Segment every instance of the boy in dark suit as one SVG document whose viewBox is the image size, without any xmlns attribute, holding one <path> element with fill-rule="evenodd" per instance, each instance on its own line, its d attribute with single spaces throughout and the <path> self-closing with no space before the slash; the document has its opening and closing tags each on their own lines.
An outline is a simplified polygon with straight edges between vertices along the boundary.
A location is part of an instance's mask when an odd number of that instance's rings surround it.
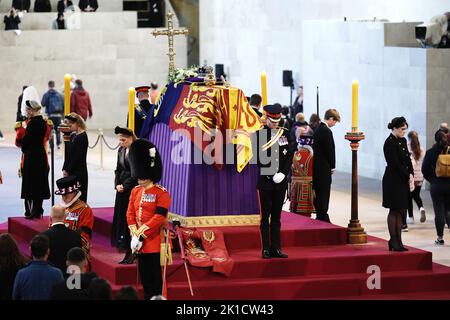
<svg viewBox="0 0 450 320">
<path fill-rule="evenodd" d="M 338 122 L 340 122 L 340 113 L 335 109 L 330 109 L 325 112 L 324 121 L 320 123 L 313 136 L 314 141 L 313 148 L 314 153 L 313 164 L 313 188 L 315 192 L 315 199 L 314 203 L 316 211 L 316 219 L 330 223 L 328 212 L 332 178 L 331 177 L 335 170 L 335 146 L 332 132 L 330 129 Z"/>
<path fill-rule="evenodd" d="M 66 259 L 68 251 L 73 248 L 82 246 L 81 238 L 81 234 L 68 228 L 64 225 L 65 213 L 65 208 L 58 206 L 53 206 L 50 215 L 51 227 L 46 231 L 42 233 L 50 239 L 50 254 L 48 260 L 51 263 L 62 271 L 63 275 L 66 273 Z"/>
</svg>

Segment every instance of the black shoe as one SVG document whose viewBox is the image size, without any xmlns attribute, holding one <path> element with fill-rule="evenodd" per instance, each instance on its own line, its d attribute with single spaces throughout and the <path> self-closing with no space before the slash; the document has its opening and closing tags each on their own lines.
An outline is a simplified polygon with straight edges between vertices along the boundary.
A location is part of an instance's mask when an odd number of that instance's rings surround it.
<svg viewBox="0 0 450 320">
<path fill-rule="evenodd" d="M 30 214 L 31 215 L 25 216 L 25 219 L 29 220 L 33 220 L 35 218 L 34 215 Z"/>
<path fill-rule="evenodd" d="M 389 251 L 402 252 L 407 251 L 409 250 L 404 247 L 402 246 L 394 246 L 391 241 L 390 239 L 388 242 Z"/>
<path fill-rule="evenodd" d="M 127 251 L 122 261 L 119 262 L 119 264 L 133 264 L 135 260 L 135 254 L 134 256 L 131 252 L 131 250 L 127 250 Z"/>
<path fill-rule="evenodd" d="M 435 245 L 441 246 L 445 245 L 445 241 L 442 239 L 438 239 L 435 241 Z"/>
<path fill-rule="evenodd" d="M 276 249 L 271 251 L 271 257 L 278 258 L 288 258 L 288 255 L 284 253 L 279 249 Z"/>
<path fill-rule="evenodd" d="M 268 250 L 263 250 L 262 253 L 262 258 L 265 259 L 270 259 L 271 257 L 270 251 Z"/>
</svg>

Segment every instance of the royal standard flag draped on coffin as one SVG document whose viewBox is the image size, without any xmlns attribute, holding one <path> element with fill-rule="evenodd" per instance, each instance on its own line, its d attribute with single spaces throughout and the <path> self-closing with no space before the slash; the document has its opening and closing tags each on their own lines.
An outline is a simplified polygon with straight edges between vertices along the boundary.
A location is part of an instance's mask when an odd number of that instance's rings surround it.
<svg viewBox="0 0 450 320">
<path fill-rule="evenodd" d="M 214 130 L 221 133 L 224 141 L 214 139 L 214 143 L 233 143 L 236 147 L 237 171 L 241 172 L 252 158 L 251 134 L 262 128 L 263 124 L 248 102 L 242 90 L 237 88 L 218 85 L 210 86 L 199 84 L 181 84 L 175 85 L 171 83 L 164 88 L 157 103 L 155 123 L 166 123 L 172 130 L 183 129 L 189 132 L 189 137 L 194 144 L 204 152 L 210 141 L 194 141 L 194 130 L 201 130 L 202 134 L 211 135 Z"/>
</svg>

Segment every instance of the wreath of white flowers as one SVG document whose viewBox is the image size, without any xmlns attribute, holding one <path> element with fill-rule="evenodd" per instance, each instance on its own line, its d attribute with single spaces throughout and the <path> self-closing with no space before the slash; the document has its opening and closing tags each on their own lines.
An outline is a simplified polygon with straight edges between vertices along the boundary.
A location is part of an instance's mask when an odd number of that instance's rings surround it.
<svg viewBox="0 0 450 320">
<path fill-rule="evenodd" d="M 199 67 L 195 65 L 186 69 L 178 68 L 168 74 L 168 81 L 169 83 L 173 82 L 176 83 L 183 82 L 186 78 L 195 77 L 199 76 Z"/>
</svg>

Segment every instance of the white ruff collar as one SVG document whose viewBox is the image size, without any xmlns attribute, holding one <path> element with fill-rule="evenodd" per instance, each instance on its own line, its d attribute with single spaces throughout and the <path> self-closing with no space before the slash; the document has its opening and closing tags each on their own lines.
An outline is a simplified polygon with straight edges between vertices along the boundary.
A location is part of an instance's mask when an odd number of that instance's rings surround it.
<svg viewBox="0 0 450 320">
<path fill-rule="evenodd" d="M 71 206 L 78 200 L 82 193 L 80 192 L 82 191 L 78 191 L 77 195 L 68 203 L 67 204 L 63 201 L 62 200 L 61 206 L 65 208 L 69 208 Z"/>
</svg>

